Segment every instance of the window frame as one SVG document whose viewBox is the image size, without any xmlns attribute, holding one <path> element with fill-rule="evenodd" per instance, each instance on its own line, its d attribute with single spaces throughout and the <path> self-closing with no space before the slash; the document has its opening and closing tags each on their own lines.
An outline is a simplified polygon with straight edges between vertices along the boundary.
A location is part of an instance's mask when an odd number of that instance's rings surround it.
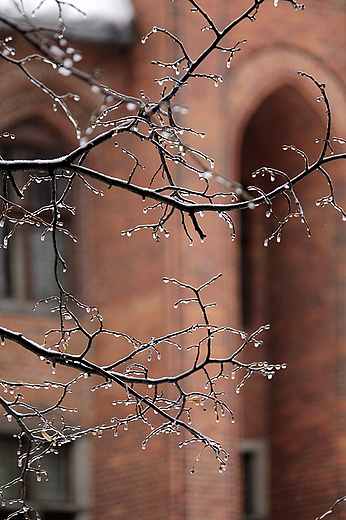
<svg viewBox="0 0 346 520">
<path fill-rule="evenodd" d="M 56 500 L 33 497 L 30 497 L 30 488 L 28 488 L 28 494 L 27 503 L 39 512 L 42 520 L 49 520 L 52 513 L 59 515 L 66 514 L 72 515 L 70 520 L 90 520 L 90 459 L 90 440 L 86 437 L 81 438 L 67 445 L 69 451 L 65 454 L 68 462 L 68 469 L 66 486 L 68 487 L 68 496 L 66 500 Z M 16 453 L 18 442 L 13 436 L 12 432 L 7 429 L 0 428 L 0 447 L 2 438 L 3 440 L 13 442 L 13 461 L 17 468 L 17 457 Z M 9 504 L 6 497 L 6 505 L 1 507 L 0 512 L 0 519 L 5 517 L 18 508 L 18 504 Z M 42 469 L 45 469 L 44 458 L 42 459 Z M 56 457 L 61 456 L 60 452 Z M 37 484 L 42 485 L 42 482 Z"/>
</svg>

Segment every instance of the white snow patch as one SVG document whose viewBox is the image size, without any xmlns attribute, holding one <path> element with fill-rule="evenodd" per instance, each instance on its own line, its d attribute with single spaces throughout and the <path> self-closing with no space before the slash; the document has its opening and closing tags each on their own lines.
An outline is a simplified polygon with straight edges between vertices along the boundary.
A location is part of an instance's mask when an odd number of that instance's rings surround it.
<svg viewBox="0 0 346 520">
<path fill-rule="evenodd" d="M 72 0 L 68 0 L 61 4 L 62 10 L 62 17 L 70 33 L 80 36 L 82 29 L 90 30 L 89 36 L 93 39 L 97 38 L 97 33 L 101 39 L 111 39 L 110 31 L 112 26 L 119 31 L 126 30 L 133 22 L 135 15 L 135 11 L 131 0 Z M 25 15 L 28 23 L 49 28 L 58 28 L 59 24 L 58 19 L 59 11 L 57 3 L 53 0 L 0 0 L 0 14 L 11 19 L 15 19 L 18 24 L 21 19 L 24 23 L 23 13 Z M 102 35 L 102 28 L 106 28 L 105 36 Z M 71 6 L 70 4 L 74 5 L 76 9 Z M 87 33 L 84 38 L 88 37 Z"/>
</svg>

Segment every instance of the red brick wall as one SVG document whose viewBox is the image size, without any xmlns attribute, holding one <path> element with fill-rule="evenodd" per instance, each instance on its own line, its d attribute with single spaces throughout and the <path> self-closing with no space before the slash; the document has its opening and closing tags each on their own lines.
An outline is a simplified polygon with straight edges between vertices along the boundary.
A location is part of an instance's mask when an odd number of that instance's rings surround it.
<svg viewBox="0 0 346 520">
<path fill-rule="evenodd" d="M 251 254 L 252 298 L 253 311 L 251 328 L 271 321 L 273 329 L 265 335 L 266 347 L 248 355 L 289 364 L 270 382 L 254 375 L 240 395 L 235 394 L 233 380 L 225 383 L 229 403 L 236 413 L 236 425 L 223 418 L 217 425 L 210 409 L 207 413 L 195 408 L 196 427 L 221 440 L 232 455 L 227 472 L 221 476 L 211 454 L 204 453 L 193 476 L 189 472 L 199 451 L 195 444 L 180 451 L 176 446 L 182 437 L 159 436 L 150 441 L 145 451 L 139 449 L 147 428 L 135 423 L 113 440 L 112 433 L 92 440 L 92 518 L 187 519 L 241 519 L 241 484 L 238 454 L 241 437 L 267 439 L 271 447 L 271 518 L 313 518 L 345 491 L 344 380 L 345 305 L 343 224 L 333 210 L 317 208 L 313 202 L 327 187 L 316 175 L 297 190 L 302 197 L 313 235 L 310 240 L 297 218 L 289 222 L 281 244 L 271 243 L 266 251 L 262 245 L 270 224 L 259 209 L 250 216 L 252 223 Z M 245 38 L 249 40 L 228 71 L 223 54 L 214 55 L 203 67 L 203 72 L 223 72 L 226 81 L 216 89 L 210 80 L 192 80 L 177 98 L 191 109 L 183 124 L 208 133 L 203 141 L 195 137 L 188 140 L 194 146 L 200 146 L 217 160 L 215 170 L 228 177 L 248 180 L 250 171 L 264 162 L 296 172 L 302 162 L 291 152 L 282 152 L 279 145 L 293 143 L 316 155 L 315 137 L 322 137 L 323 108 L 315 102 L 318 92 L 308 80 L 295 75 L 300 68 L 316 75 L 318 80 L 326 82 L 335 115 L 335 133 L 345 137 L 345 25 L 345 10 L 342 1 L 308 1 L 305 12 L 296 12 L 284 1 L 275 9 L 270 1 L 261 7 L 256 24 L 246 20 L 229 39 L 229 45 Z M 112 189 L 102 198 L 80 192 L 80 242 L 77 251 L 82 296 L 99 305 L 108 328 L 119 329 L 145 340 L 199 319 L 191 308 L 173 310 L 172 305 L 182 295 L 176 288 L 162 283 L 162 276 L 171 276 L 198 285 L 222 270 L 224 277 L 205 295 L 219 304 L 212 316 L 215 323 L 241 327 L 240 280 L 240 221 L 236 243 L 230 242 L 228 228 L 216 216 L 205 216 L 203 221 L 208 237 L 203 245 L 196 239 L 192 249 L 183 233 L 178 216 L 170 225 L 171 236 L 157 244 L 145 230 L 130 237 L 121 237 L 119 232 L 149 218 L 142 214 L 143 204 L 132 196 Z M 85 68 L 102 67 L 106 83 L 137 96 L 141 87 L 155 99 L 162 88 L 151 81 L 164 70 L 149 65 L 153 57 L 167 61 L 177 54 L 160 34 L 143 45 L 137 44 L 124 55 L 112 49 L 86 48 Z M 188 50 L 194 59 L 202 47 L 199 15 L 190 15 L 183 2 L 139 1 L 135 1 L 139 37 L 155 25 L 166 26 L 187 41 Z M 110 144 L 98 152 L 89 164 L 120 177 L 132 161 L 121 152 L 121 145 L 137 153 L 146 170 L 136 174 L 147 178 L 158 163 L 146 146 L 125 137 L 115 153 Z M 29 103 L 24 106 L 18 93 L 27 89 L 19 79 L 2 75 L 0 87 L 2 97 L 7 100 L 0 118 L 6 127 L 10 119 L 27 118 Z M 117 413 L 110 403 L 117 391 L 100 389 L 87 403 L 85 422 L 102 423 Z M 11 316 L 2 312 L 2 323 L 38 339 L 49 322 L 27 315 Z M 204 3 L 222 27 L 228 17 L 239 14 L 248 1 L 233 3 L 221 1 Z M 178 371 L 187 360 L 167 352 L 152 370 Z M 94 356 L 100 362 L 115 349 L 112 342 L 103 342 Z M 31 94 L 35 111 L 48 113 L 49 104 L 45 98 Z M 29 357 L 21 378 L 37 372 L 46 377 Z M 344 199 L 344 183 L 341 170 L 336 170 L 339 199 Z M 193 175 L 178 171 L 182 181 L 200 186 Z M 13 370 L 13 352 L 8 352 L 3 374 Z M 225 353 L 237 345 L 223 339 L 218 348 Z M 89 93 L 83 108 L 90 110 L 96 99 Z M 64 126 L 59 113 L 52 124 Z M 120 343 L 118 352 L 127 349 Z M 86 402 L 83 393 L 77 398 Z"/>
</svg>

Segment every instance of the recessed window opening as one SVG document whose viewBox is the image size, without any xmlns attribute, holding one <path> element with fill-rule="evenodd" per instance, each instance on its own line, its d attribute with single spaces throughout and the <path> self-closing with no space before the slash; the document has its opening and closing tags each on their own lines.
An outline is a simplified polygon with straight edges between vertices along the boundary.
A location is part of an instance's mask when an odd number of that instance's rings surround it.
<svg viewBox="0 0 346 520">
<path fill-rule="evenodd" d="M 241 146 L 240 168 L 241 181 L 244 186 L 257 186 L 266 192 L 271 190 L 283 182 L 283 177 L 276 175 L 275 181 L 271 182 L 269 174 L 252 178 L 252 173 L 261 167 L 269 167 L 278 169 L 292 177 L 304 168 L 304 162 L 301 156 L 291 150 L 284 151 L 282 146 L 292 144 L 307 153 L 311 163 L 317 158 L 321 147 L 315 143 L 316 136 L 324 136 L 323 121 L 304 99 L 299 92 L 289 85 L 284 85 L 268 96 L 261 104 L 251 117 L 245 129 Z M 267 248 L 263 248 L 264 240 L 269 237 L 276 228 L 278 223 L 271 217 L 266 219 L 267 207 L 263 206 L 250 211 L 240 211 L 242 244 L 241 259 L 241 291 L 243 326 L 248 327 L 257 326 L 262 317 L 258 314 L 263 311 L 264 303 L 262 297 L 264 285 L 271 280 L 264 279 L 263 269 L 259 273 L 258 265 L 266 265 Z M 287 204 L 282 197 L 274 201 L 274 208 L 280 219 L 285 216 Z M 299 185 L 295 190 L 299 193 L 300 189 Z M 296 225 L 290 221 L 288 225 Z M 321 117 L 326 117 L 322 112 Z"/>
<path fill-rule="evenodd" d="M 43 236 L 44 226 L 24 224 L 18 227 L 14 234 L 8 240 L 7 249 L 0 248 L 0 297 L 11 298 L 23 300 L 36 300 L 56 294 L 57 290 L 53 272 L 54 256 L 50 231 Z M 51 132 L 46 130 L 40 121 L 30 120 L 10 131 L 17 137 L 13 140 L 2 138 L 0 153 L 4 159 L 19 159 L 51 158 L 63 153 L 61 147 L 56 147 L 57 136 L 53 136 Z M 0 190 L 0 195 L 6 195 L 14 203 L 9 214 L 19 218 L 23 215 L 17 205 L 23 204 L 30 213 L 50 203 L 51 197 L 51 186 L 44 172 L 17 172 L 14 177 L 17 184 L 21 189 L 33 175 L 37 178 L 43 177 L 41 182 L 32 181 L 26 190 L 24 202 L 19 198 L 10 182 L 3 180 Z M 67 251 L 69 238 L 60 232 L 58 238 L 63 255 Z M 7 221 L 0 229 L 0 243 L 13 227 L 12 223 Z M 63 220 L 66 227 L 70 225 L 71 216 L 68 211 L 63 211 Z M 64 181 L 58 181 L 58 192 L 62 192 Z M 51 217 L 44 212 L 40 214 L 43 219 L 48 215 L 49 221 Z"/>
<path fill-rule="evenodd" d="M 243 520 L 266 520 L 268 513 L 268 452 L 266 442 L 260 439 L 244 440 L 241 447 L 242 474 L 243 478 Z"/>
<path fill-rule="evenodd" d="M 77 443 L 60 446 L 58 455 L 52 453 L 45 456 L 42 461 L 41 468 L 47 471 L 48 475 L 47 480 L 43 475 L 39 483 L 34 472 L 28 474 L 26 482 L 26 495 L 27 503 L 39 511 L 42 520 L 76 520 L 82 507 L 79 503 L 76 488 L 77 468 L 75 468 Z M 4 433 L 0 438 L 0 485 L 18 477 L 21 470 L 18 468 L 16 452 L 18 448 L 18 440 Z M 20 485 L 18 484 L 8 489 L 4 490 L 3 494 L 6 504 L 0 509 L 0 520 L 4 520 L 14 509 L 15 505 L 11 505 L 8 501 L 11 498 L 20 498 Z M 83 475 L 78 476 L 83 480 Z"/>
</svg>

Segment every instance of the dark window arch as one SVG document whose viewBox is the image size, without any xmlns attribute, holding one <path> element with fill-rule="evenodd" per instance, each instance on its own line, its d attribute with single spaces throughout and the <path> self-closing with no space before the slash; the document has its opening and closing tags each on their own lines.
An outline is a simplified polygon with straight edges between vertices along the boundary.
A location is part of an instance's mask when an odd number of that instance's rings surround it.
<svg viewBox="0 0 346 520">
<path fill-rule="evenodd" d="M 301 156 L 291 150 L 283 151 L 283 145 L 294 145 L 308 154 L 311 162 L 317 158 L 320 148 L 316 143 L 315 139 L 324 135 L 323 121 L 317 112 L 309 105 L 298 91 L 290 85 L 283 85 L 266 97 L 250 118 L 244 132 L 240 152 L 241 156 L 240 165 L 241 181 L 245 186 L 257 185 L 266 190 L 273 189 L 277 184 L 270 181 L 268 176 L 253 179 L 251 175 L 257 169 L 263 166 L 277 168 L 284 171 L 291 177 L 303 170 L 304 164 Z M 264 272 L 270 271 L 266 248 L 263 248 L 263 242 L 271 233 L 275 226 L 273 221 L 265 217 L 266 209 L 264 206 L 253 211 L 241 211 L 242 246 L 241 261 L 241 293 L 243 322 L 244 326 L 255 326 L 263 319 L 265 303 L 262 298 L 264 293 L 264 284 L 270 282 L 270 276 L 266 278 Z M 286 202 L 280 197 L 274 203 L 274 207 L 279 216 L 283 216 L 286 209 Z M 302 188 L 299 186 L 295 189 L 300 193 Z"/>
<path fill-rule="evenodd" d="M 334 370 L 334 361 L 330 362 L 330 369 L 324 357 L 327 343 L 332 361 L 334 349 L 327 342 L 333 337 L 325 323 L 333 323 L 334 302 L 330 303 L 330 290 L 334 282 L 329 267 L 335 253 L 332 246 L 335 220 L 341 218 L 329 208 L 322 210 L 315 205 L 316 200 L 328 192 L 327 182 L 320 173 L 316 172 L 297 185 L 295 189 L 312 230 L 312 237 L 307 239 L 307 231 L 298 218 L 291 219 L 283 230 L 280 245 L 273 240 L 264 248 L 264 241 L 276 227 L 274 219 L 265 217 L 265 206 L 242 213 L 242 298 L 244 324 L 251 332 L 259 325 L 270 323 L 271 327 L 264 337 L 265 343 L 260 350 L 269 363 L 285 362 L 289 368 L 273 378 L 268 386 L 264 378 L 251 379 L 244 389 L 245 398 L 243 431 L 254 439 L 264 438 L 268 440 L 270 455 L 269 487 L 271 519 L 283 519 L 285 510 L 298 517 L 309 496 L 312 511 L 328 482 L 333 482 L 335 468 L 330 463 L 333 452 L 333 434 L 325 431 L 325 424 L 331 423 L 327 411 L 321 416 L 315 411 L 328 409 L 330 397 L 325 397 L 325 389 L 331 380 L 328 370 Z M 318 157 L 322 144 L 314 142 L 316 138 L 323 138 L 325 130 L 325 108 L 316 102 L 316 111 L 292 85 L 284 85 L 270 94 L 252 114 L 244 131 L 241 149 L 241 178 L 245 185 L 256 184 L 266 190 L 277 186 L 266 177 L 253 180 L 250 173 L 262 166 L 279 168 L 292 177 L 304 168 L 303 158 L 291 150 L 283 151 L 282 144 L 292 144 L 307 153 L 311 163 Z M 281 218 L 285 215 L 287 204 L 282 196 L 274 201 L 274 209 Z M 323 478 L 311 474 L 311 460 L 319 467 Z M 245 471 L 251 472 L 252 460 L 247 460 Z M 250 361 L 255 354 L 244 352 L 244 358 Z"/>
<path fill-rule="evenodd" d="M 44 227 L 26 224 L 19 227 L 8 241 L 6 249 L 0 249 L 0 296 L 22 300 L 36 300 L 56 294 L 57 290 L 53 273 L 53 267 L 54 257 L 50 232 L 43 236 Z M 62 136 L 39 118 L 32 118 L 13 127 L 9 132 L 14 135 L 16 139 L 2 138 L 0 144 L 0 154 L 5 159 L 21 159 L 50 158 L 60 155 L 66 151 Z M 51 187 L 44 174 L 35 173 L 35 177 L 42 177 L 42 181 L 32 182 L 25 191 L 25 206 L 27 210 L 32 211 L 49 203 L 51 199 Z M 10 199 L 14 204 L 10 213 L 16 217 L 20 213 L 15 204 L 21 204 L 21 200 L 15 192 L 9 180 L 1 182 L 0 192 L 3 196 L 6 189 Z M 30 172 L 18 172 L 15 176 L 15 180 L 19 187 L 23 187 L 30 179 Z M 6 222 L 0 230 L 0 236 L 1 244 L 14 225 L 9 222 Z M 63 252 L 67 252 L 68 244 L 65 236 L 61 233 L 60 244 Z M 64 217 L 67 227 L 70 223 L 70 217 L 67 211 Z"/>
</svg>

